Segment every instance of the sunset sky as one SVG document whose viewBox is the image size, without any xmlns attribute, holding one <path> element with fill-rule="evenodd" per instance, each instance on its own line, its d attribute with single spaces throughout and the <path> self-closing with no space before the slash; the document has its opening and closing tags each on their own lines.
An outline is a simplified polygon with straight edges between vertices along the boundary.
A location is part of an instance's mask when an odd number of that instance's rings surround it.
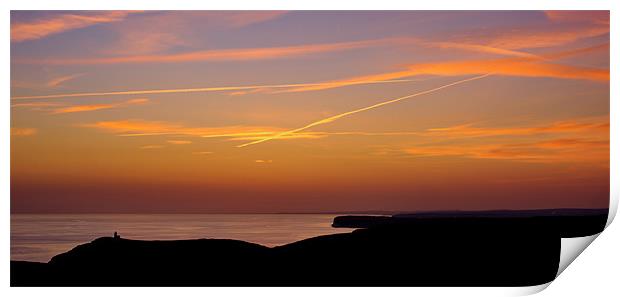
<svg viewBox="0 0 620 297">
<path fill-rule="evenodd" d="M 383 210 L 401 211 L 589 207 L 607 207 L 609 199 L 609 13 L 605 11 L 426 12 L 142 11 L 13 11 L 11 15 L 11 211 L 53 213 L 96 212 L 301 212 Z"/>
</svg>

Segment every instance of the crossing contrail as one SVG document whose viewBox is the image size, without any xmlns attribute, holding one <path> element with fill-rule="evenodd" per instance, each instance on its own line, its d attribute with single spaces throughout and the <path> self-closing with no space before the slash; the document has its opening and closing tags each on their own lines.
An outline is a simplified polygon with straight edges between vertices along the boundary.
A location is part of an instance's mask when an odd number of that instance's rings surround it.
<svg viewBox="0 0 620 297">
<path fill-rule="evenodd" d="M 329 85 L 343 86 L 367 84 L 394 83 L 416 81 L 412 79 L 400 79 L 398 80 L 371 80 L 355 81 L 343 83 L 334 82 L 312 83 L 285 84 L 269 85 L 234 86 L 197 88 L 175 89 L 138 90 L 128 91 L 94 92 L 86 93 L 53 94 L 51 95 L 25 96 L 19 96 L 10 98 L 13 100 L 38 99 L 67 98 L 74 97 L 116 96 L 117 95 L 134 95 L 157 94 L 182 93 L 204 92 L 223 91 L 233 91 L 257 89 L 280 88 L 311 87 L 309 86 L 331 86 Z"/>
<path fill-rule="evenodd" d="M 480 79 L 493 74 L 489 73 L 483 75 L 461 80 L 448 84 L 428 90 L 416 93 L 390 100 L 379 103 L 369 106 L 350 111 L 333 116 L 311 123 L 299 128 L 283 132 L 251 142 L 239 145 L 236 147 L 243 147 L 260 143 L 272 140 L 298 132 L 308 129 L 312 127 L 332 122 L 341 118 L 365 111 L 411 98 L 427 94 L 446 88 L 460 84 Z"/>
</svg>

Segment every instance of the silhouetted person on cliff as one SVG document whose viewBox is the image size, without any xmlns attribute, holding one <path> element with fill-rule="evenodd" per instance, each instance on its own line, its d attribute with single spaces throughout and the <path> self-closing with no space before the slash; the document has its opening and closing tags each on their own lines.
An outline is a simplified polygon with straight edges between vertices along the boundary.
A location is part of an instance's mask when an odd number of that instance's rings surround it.
<svg viewBox="0 0 620 297">
<path fill-rule="evenodd" d="M 114 232 L 114 237 L 112 238 L 116 239 L 120 239 L 120 237 L 117 232 Z"/>
</svg>

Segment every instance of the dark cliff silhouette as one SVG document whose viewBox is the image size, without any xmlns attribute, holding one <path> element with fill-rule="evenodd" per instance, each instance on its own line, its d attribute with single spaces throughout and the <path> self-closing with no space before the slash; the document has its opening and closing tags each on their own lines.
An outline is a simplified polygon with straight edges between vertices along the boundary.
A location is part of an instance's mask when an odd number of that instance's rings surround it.
<svg viewBox="0 0 620 297">
<path fill-rule="evenodd" d="M 320 236 L 273 248 L 236 240 L 218 239 L 206 239 L 167 241 L 144 241 L 110 237 L 100 238 L 56 256 L 48 263 L 11 261 L 11 286 L 526 286 L 542 284 L 554 279 L 558 269 L 561 237 L 575 237 L 595 234 L 603 230 L 607 216 L 607 209 L 601 210 L 550 210 L 528 211 L 462 212 L 441 212 L 380 216 L 347 216 L 334 218 L 334 227 L 360 228 L 349 233 Z"/>
</svg>

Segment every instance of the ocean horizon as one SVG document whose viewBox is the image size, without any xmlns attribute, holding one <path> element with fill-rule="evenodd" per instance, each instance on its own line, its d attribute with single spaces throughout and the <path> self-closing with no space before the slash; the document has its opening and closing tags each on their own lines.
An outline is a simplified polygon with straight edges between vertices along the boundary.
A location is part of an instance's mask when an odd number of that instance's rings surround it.
<svg viewBox="0 0 620 297">
<path fill-rule="evenodd" d="M 344 230 L 331 227 L 333 218 L 339 214 L 11 214 L 11 260 L 23 261 L 47 262 L 55 255 L 66 252 L 81 244 L 87 243 L 99 237 L 112 236 L 116 231 L 121 237 L 140 240 L 174 240 L 208 238 L 241 240 L 271 247 L 281 245 L 316 236 L 347 232 Z"/>
</svg>

